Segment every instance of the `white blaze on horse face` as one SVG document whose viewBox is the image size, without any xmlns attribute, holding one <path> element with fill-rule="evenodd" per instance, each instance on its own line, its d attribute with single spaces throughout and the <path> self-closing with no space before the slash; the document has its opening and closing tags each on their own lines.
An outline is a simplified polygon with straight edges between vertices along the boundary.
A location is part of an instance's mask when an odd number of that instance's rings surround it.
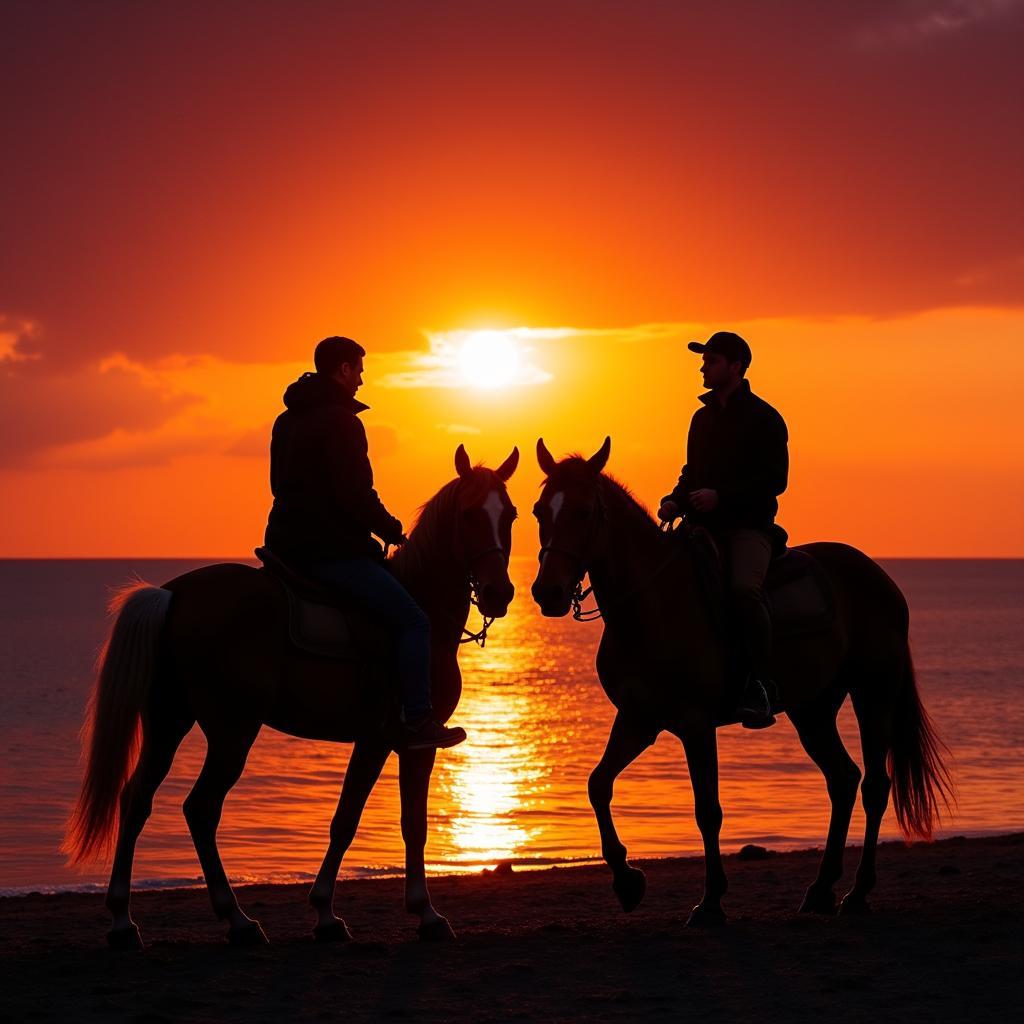
<svg viewBox="0 0 1024 1024">
<path fill-rule="evenodd" d="M 564 503 L 565 497 L 564 492 L 558 491 L 551 498 L 549 504 L 551 510 L 552 524 L 553 525 Z M 550 552 L 545 551 L 542 558 L 541 563 L 542 568 Z"/>
<path fill-rule="evenodd" d="M 499 522 L 504 508 L 504 504 L 501 496 L 497 490 L 490 492 L 482 507 L 487 513 L 491 523 L 495 545 L 498 549 L 503 551 L 499 535 Z"/>
<path fill-rule="evenodd" d="M 552 516 L 552 524 L 555 521 L 564 503 L 564 492 L 558 492 L 550 499 L 550 505 Z"/>
</svg>

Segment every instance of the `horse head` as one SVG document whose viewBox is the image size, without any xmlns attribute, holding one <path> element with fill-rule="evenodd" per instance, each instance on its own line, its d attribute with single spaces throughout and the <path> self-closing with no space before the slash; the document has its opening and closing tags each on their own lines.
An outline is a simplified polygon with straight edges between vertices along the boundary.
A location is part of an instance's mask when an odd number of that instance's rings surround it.
<svg viewBox="0 0 1024 1024">
<path fill-rule="evenodd" d="M 455 455 L 455 465 L 458 475 L 455 487 L 456 520 L 453 546 L 456 561 L 466 568 L 474 589 L 478 606 L 482 615 L 489 618 L 503 618 L 514 595 L 514 588 L 508 576 L 508 563 L 511 550 L 511 528 L 517 514 L 507 492 L 506 484 L 516 469 L 520 457 L 517 447 L 495 471 L 480 465 L 472 466 L 464 446 L 460 444 Z"/>
<path fill-rule="evenodd" d="M 602 509 L 601 475 L 610 455 L 611 441 L 607 436 L 600 449 L 589 459 L 574 455 L 557 463 L 540 438 L 537 443 L 538 462 L 547 477 L 534 510 L 539 525 L 541 549 L 539 570 L 532 588 L 533 597 L 545 616 L 560 617 L 568 613 L 573 595 L 595 557 L 599 556 L 608 542 L 607 521 Z"/>
</svg>

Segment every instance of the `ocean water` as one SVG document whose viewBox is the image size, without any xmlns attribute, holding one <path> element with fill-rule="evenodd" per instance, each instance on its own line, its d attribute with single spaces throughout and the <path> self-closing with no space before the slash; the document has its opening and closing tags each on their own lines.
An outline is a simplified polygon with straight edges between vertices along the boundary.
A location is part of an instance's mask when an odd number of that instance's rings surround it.
<svg viewBox="0 0 1024 1024">
<path fill-rule="evenodd" d="M 513 558 L 511 572 L 518 593 L 507 618 L 494 624 L 486 649 L 463 647 L 464 696 L 454 719 L 470 733 L 465 745 L 440 754 L 432 783 L 428 863 L 433 871 L 479 870 L 502 860 L 537 865 L 598 857 L 600 841 L 586 795 L 586 778 L 600 756 L 614 712 L 597 683 L 593 664 L 602 625 L 541 618 L 528 593 L 536 563 L 526 556 Z M 0 560 L 0 892 L 86 888 L 106 883 L 107 865 L 68 869 L 57 846 L 80 782 L 78 730 L 91 683 L 91 663 L 106 631 L 107 590 L 136 574 L 157 584 L 203 563 L 177 560 Z M 939 836 L 1024 830 L 1024 768 L 1019 739 L 1024 730 L 1024 560 L 890 560 L 882 563 L 908 596 L 912 614 L 912 642 L 923 699 L 951 752 L 959 804 L 941 825 Z M 313 877 L 321 859 L 351 747 L 296 739 L 264 729 L 250 754 L 246 772 L 228 797 L 218 839 L 230 877 L 241 880 L 301 880 Z M 779 850 L 823 844 L 829 807 L 823 780 L 784 718 L 772 729 L 754 734 L 735 727 L 719 731 L 725 851 L 753 841 Z M 685 759 L 679 741 L 665 734 L 618 781 L 613 808 L 621 836 L 634 858 L 700 852 Z M 204 736 L 195 728 L 184 742 L 139 843 L 134 875 L 137 885 L 196 884 L 202 877 L 180 809 L 205 756 Z M 341 870 L 344 876 L 400 871 L 402 860 L 396 764 L 392 757 L 367 806 L 360 829 Z M 839 716 L 851 756 L 860 761 L 855 722 L 848 705 Z M 891 810 L 883 825 L 883 839 L 899 835 Z M 850 840 L 859 841 L 864 819 L 858 805 Z"/>
</svg>

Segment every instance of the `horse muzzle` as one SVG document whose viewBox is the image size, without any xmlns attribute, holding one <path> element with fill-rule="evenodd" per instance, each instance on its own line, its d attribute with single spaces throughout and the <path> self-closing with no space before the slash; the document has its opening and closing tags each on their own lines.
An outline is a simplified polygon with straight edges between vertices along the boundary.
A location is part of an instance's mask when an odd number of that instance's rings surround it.
<svg viewBox="0 0 1024 1024">
<path fill-rule="evenodd" d="M 479 610 L 482 615 L 489 618 L 502 618 L 507 614 L 508 608 L 514 596 L 514 587 L 509 580 L 497 582 L 489 582 L 480 586 L 477 591 L 476 599 Z"/>
<path fill-rule="evenodd" d="M 569 589 L 556 583 L 542 583 L 538 581 L 533 584 L 531 592 L 544 617 L 562 617 L 569 613 L 571 593 Z"/>
</svg>

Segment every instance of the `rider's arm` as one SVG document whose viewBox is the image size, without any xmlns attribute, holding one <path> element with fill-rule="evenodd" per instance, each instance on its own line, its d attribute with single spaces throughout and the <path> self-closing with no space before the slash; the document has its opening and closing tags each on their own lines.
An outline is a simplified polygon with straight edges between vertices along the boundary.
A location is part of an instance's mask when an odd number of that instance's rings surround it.
<svg viewBox="0 0 1024 1024">
<path fill-rule="evenodd" d="M 339 435 L 330 448 L 332 462 L 330 470 L 336 500 L 349 516 L 386 541 L 395 543 L 401 535 L 401 523 L 389 513 L 373 486 L 373 476 L 368 454 L 368 446 L 363 425 L 355 416 L 345 416 L 339 424 Z"/>
<path fill-rule="evenodd" d="M 677 482 L 672 491 L 661 499 L 663 505 L 665 501 L 673 501 L 677 506 L 681 515 L 690 511 L 689 492 L 693 488 L 689 479 L 688 466 L 693 460 L 693 450 L 695 434 L 699 432 L 698 418 L 700 410 L 692 418 L 688 433 L 686 459 Z"/>
<path fill-rule="evenodd" d="M 688 507 L 688 500 L 689 488 L 687 480 L 687 466 L 684 465 L 677 482 L 672 491 L 661 499 L 661 504 L 670 501 L 674 502 L 682 514 Z"/>
</svg>

